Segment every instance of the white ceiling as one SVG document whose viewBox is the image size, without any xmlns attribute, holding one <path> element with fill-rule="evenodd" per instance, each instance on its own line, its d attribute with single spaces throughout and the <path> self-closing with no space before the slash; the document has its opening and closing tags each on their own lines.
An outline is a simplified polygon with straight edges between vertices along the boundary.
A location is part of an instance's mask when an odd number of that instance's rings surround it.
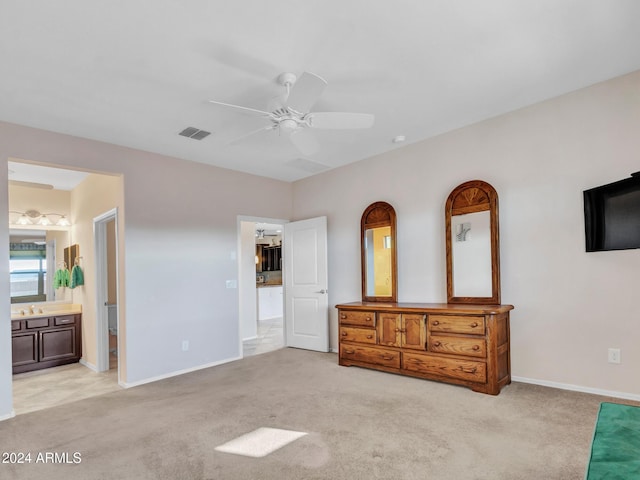
<svg viewBox="0 0 640 480">
<path fill-rule="evenodd" d="M 8 177 L 10 182 L 17 185 L 31 186 L 37 188 L 52 188 L 58 190 L 62 190 L 71 191 L 87 177 L 88 173 L 79 171 L 56 168 L 9 160 L 8 165 Z"/>
<path fill-rule="evenodd" d="M 0 18 L 0 120 L 117 144 L 288 181 L 311 175 L 318 163 L 333 168 L 399 147 L 391 139 L 402 134 L 411 143 L 614 77 L 640 69 L 640 2 L 634 0 L 333 0 L 314 1 L 278 0 L 150 0 L 144 1 L 34 0 L 3 2 Z M 264 132 L 229 146 L 230 141 L 265 124 L 263 120 L 206 102 L 211 99 L 265 110 L 269 99 L 284 92 L 275 79 L 282 72 L 315 72 L 329 83 L 314 111 L 350 111 L 376 114 L 371 130 L 317 131 L 320 151 L 306 158 L 275 131 Z M 213 132 L 201 142 L 177 135 L 188 125 Z"/>
</svg>

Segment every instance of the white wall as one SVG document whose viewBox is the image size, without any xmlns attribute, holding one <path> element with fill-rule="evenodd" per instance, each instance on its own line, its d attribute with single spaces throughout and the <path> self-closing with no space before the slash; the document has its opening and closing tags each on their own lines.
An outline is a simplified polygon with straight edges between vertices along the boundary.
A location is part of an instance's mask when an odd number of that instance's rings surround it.
<svg viewBox="0 0 640 480">
<path fill-rule="evenodd" d="M 619 78 L 335 170 L 294 183 L 294 219 L 323 215 L 328 216 L 330 304 L 360 300 L 359 222 L 363 210 L 374 201 L 387 201 L 397 210 L 398 244 L 399 302 L 446 302 L 444 203 L 451 190 L 464 181 L 482 179 L 495 186 L 499 196 L 503 303 L 513 304 L 511 330 L 513 375 L 523 380 L 611 392 L 640 397 L 640 316 L 637 300 L 640 277 L 640 250 L 585 253 L 582 190 L 621 179 L 640 169 L 640 71 Z M 621 348 L 622 364 L 607 364 L 607 348 Z M 337 313 L 331 309 L 331 346 L 337 348 Z"/>
<path fill-rule="evenodd" d="M 291 184 L 107 144 L 0 122 L 0 159 L 14 158 L 98 172 L 123 174 L 125 239 L 124 268 L 126 291 L 122 298 L 126 309 L 126 383 L 132 385 L 179 372 L 226 361 L 241 356 L 238 320 L 238 290 L 226 288 L 226 279 L 237 280 L 238 270 L 235 257 L 237 246 L 237 215 L 249 215 L 287 219 L 291 217 Z M 9 321 L 0 322 L 0 419 L 11 414 L 11 354 Z M 8 249 L 7 206 L 7 167 L 0 169 L 0 249 Z M 0 309 L 9 317 L 8 257 L 0 258 Z M 182 352 L 182 340 L 190 340 L 190 351 Z"/>
<path fill-rule="evenodd" d="M 74 303 L 82 304 L 82 328 L 83 344 L 82 361 L 95 370 L 98 364 L 97 323 L 98 312 L 96 302 L 98 297 L 97 286 L 96 268 L 97 262 L 95 250 L 94 225 L 93 219 L 117 207 L 120 211 L 124 210 L 122 177 L 115 175 L 103 175 L 89 174 L 71 193 L 71 244 L 78 244 L 80 258 L 79 265 L 84 273 L 84 285 L 72 289 Z M 120 321 L 126 333 L 126 315 L 124 310 L 120 316 Z M 121 367 L 126 364 L 126 355 L 120 354 L 118 360 Z M 122 226 L 122 219 L 119 219 L 120 224 L 120 235 L 126 235 L 126 231 Z M 120 281 L 120 288 L 126 288 L 126 278 Z M 122 381 L 127 380 L 124 375 Z M 122 238 L 118 241 L 122 244 Z M 72 269 L 73 265 L 68 266 Z"/>
<path fill-rule="evenodd" d="M 257 324 L 256 274 L 255 254 L 256 250 L 255 230 L 256 230 L 255 222 L 251 221 L 240 221 L 240 242 L 239 265 L 240 269 L 239 280 L 239 290 L 240 300 L 239 311 L 241 334 L 241 340 L 247 340 L 256 338 L 258 333 Z"/>
</svg>

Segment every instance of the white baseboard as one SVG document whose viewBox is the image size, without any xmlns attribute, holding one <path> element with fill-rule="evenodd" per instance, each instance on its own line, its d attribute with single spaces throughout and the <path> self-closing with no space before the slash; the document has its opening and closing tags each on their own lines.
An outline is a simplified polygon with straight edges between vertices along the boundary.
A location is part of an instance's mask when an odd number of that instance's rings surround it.
<svg viewBox="0 0 640 480">
<path fill-rule="evenodd" d="M 82 358 L 81 358 L 79 362 L 79 363 L 93 371 L 97 373 L 98 373 L 98 370 L 96 366 L 88 362 Z"/>
<path fill-rule="evenodd" d="M 640 395 L 624 392 L 612 391 L 582 386 L 549 381 L 528 378 L 524 377 L 512 376 L 512 381 L 537 385 L 572 391 L 592 394 L 636 401 L 640 401 Z"/>
<path fill-rule="evenodd" d="M 338 353 L 339 351 L 338 349 L 334 348 L 330 348 L 329 352 L 330 351 L 332 353 Z"/>
<path fill-rule="evenodd" d="M 134 382 L 117 382 L 124 388 L 129 388 L 138 386 L 177 376 L 196 371 L 212 367 L 242 359 L 242 356 L 230 358 L 190 368 L 172 372 L 158 376 L 149 378 Z"/>
</svg>

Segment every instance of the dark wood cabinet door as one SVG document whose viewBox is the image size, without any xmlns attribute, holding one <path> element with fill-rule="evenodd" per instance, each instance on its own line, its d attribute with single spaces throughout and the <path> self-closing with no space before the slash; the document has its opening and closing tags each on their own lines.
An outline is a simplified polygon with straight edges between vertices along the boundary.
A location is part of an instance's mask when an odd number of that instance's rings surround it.
<svg viewBox="0 0 640 480">
<path fill-rule="evenodd" d="M 19 334 L 14 334 L 12 337 L 12 366 L 17 366 L 30 364 L 38 362 L 38 332 L 29 332 L 31 333 Z"/>
<path fill-rule="evenodd" d="M 76 331 L 75 327 L 67 327 L 63 328 L 43 331 L 40 332 L 40 361 L 44 361 L 55 360 L 70 357 L 74 357 L 77 355 L 76 340 Z"/>
</svg>

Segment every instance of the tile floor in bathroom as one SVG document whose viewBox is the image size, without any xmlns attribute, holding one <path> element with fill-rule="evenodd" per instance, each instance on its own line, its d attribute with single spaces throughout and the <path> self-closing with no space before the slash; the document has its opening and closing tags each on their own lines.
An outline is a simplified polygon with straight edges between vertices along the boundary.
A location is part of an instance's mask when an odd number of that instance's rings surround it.
<svg viewBox="0 0 640 480">
<path fill-rule="evenodd" d="M 121 389 L 117 379 L 117 357 L 111 355 L 110 362 L 111 369 L 107 372 L 97 373 L 78 363 L 37 371 L 14 375 L 13 384 L 14 411 L 17 415 L 44 409 L 107 393 Z M 243 343 L 243 356 L 250 356 L 268 352 L 284 347 L 283 319 L 281 317 L 258 322 L 258 334 L 256 338 Z"/>
<path fill-rule="evenodd" d="M 117 367 L 105 372 L 97 373 L 79 363 L 56 367 L 14 375 L 12 385 L 13 391 L 14 413 L 18 415 L 69 403 L 79 400 L 119 390 L 123 387 L 118 386 Z"/>
</svg>

